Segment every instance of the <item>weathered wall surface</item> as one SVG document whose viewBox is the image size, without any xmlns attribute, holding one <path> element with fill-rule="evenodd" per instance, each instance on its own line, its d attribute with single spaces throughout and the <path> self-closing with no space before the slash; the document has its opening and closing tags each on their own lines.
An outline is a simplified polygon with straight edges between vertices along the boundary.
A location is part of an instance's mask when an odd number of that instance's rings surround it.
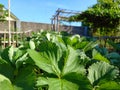
<svg viewBox="0 0 120 90">
<path fill-rule="evenodd" d="M 60 30 L 69 32 L 69 33 L 82 35 L 86 36 L 87 34 L 87 28 L 86 27 L 74 26 L 62 26 L 61 25 Z"/>
<path fill-rule="evenodd" d="M 52 26 L 51 24 L 42 23 L 30 22 L 21 21 L 19 22 L 11 21 L 11 31 L 17 31 L 15 30 L 20 31 L 26 31 L 31 30 L 37 32 L 35 31 L 40 31 L 41 29 L 46 30 L 51 30 Z M 60 31 L 66 31 L 73 34 L 78 34 L 86 36 L 88 35 L 88 31 L 87 27 L 72 26 L 63 26 L 65 25 L 59 27 Z M 2 22 L 0 22 L 0 31 L 6 31 L 4 30 L 8 31 L 8 22 L 6 21 Z M 120 32 L 118 32 L 117 34 L 116 32 L 116 36 L 120 36 Z"/>
<path fill-rule="evenodd" d="M 40 23 L 30 22 L 26 22 L 22 21 L 21 24 L 21 30 L 24 31 L 30 30 L 37 31 L 42 29 L 45 30 L 50 30 L 51 29 L 51 25 L 50 24 Z"/>
<path fill-rule="evenodd" d="M 52 26 L 51 24 L 41 23 L 30 22 L 26 22 L 22 21 L 21 24 L 21 30 L 24 31 L 30 30 L 37 31 L 42 30 L 40 29 L 45 30 L 51 30 Z M 60 26 L 60 31 L 66 31 L 70 33 L 75 34 L 86 35 L 87 31 L 86 33 L 86 28 L 85 27 L 73 26 Z"/>
<path fill-rule="evenodd" d="M 6 31 L 4 30 L 8 31 L 8 22 L 6 21 L 2 22 L 0 22 L 0 31 Z M 14 31 L 16 27 L 16 23 L 17 22 L 13 21 L 11 23 L 11 30 Z"/>
<path fill-rule="evenodd" d="M 26 31 L 31 30 L 37 32 L 35 31 L 40 31 L 41 29 L 44 30 L 51 30 L 52 26 L 51 24 L 41 23 L 31 22 L 27 22 L 23 21 L 19 22 L 19 25 L 17 21 L 17 23 L 12 21 L 11 24 L 11 30 L 13 31 L 18 30 L 18 27 L 20 27 L 20 31 Z M 66 31 L 70 33 L 75 34 L 86 35 L 87 31 L 86 33 L 86 28 L 85 27 L 73 26 L 60 26 L 60 29 L 59 27 L 60 31 Z M 8 22 L 0 22 L 0 29 L 1 31 L 8 30 Z"/>
</svg>

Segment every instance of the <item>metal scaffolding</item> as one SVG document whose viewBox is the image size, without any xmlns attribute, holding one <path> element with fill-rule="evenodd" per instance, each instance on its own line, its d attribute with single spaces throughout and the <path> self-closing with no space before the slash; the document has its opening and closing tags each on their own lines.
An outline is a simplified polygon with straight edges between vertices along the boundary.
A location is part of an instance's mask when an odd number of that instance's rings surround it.
<svg viewBox="0 0 120 90">
<path fill-rule="evenodd" d="M 79 14 L 82 12 L 78 11 L 71 10 L 63 9 L 59 9 L 61 8 L 57 9 L 55 15 L 52 16 L 51 21 L 51 25 L 52 25 L 51 29 L 59 32 L 60 30 L 61 22 L 65 21 L 68 22 L 69 22 L 68 19 L 69 17 L 75 15 L 75 14 Z"/>
</svg>

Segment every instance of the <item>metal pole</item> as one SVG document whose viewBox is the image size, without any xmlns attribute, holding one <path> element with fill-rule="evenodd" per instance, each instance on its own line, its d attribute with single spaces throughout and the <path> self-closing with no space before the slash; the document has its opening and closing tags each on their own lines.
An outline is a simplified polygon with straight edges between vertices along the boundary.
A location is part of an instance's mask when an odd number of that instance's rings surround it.
<svg viewBox="0 0 120 90">
<path fill-rule="evenodd" d="M 9 43 L 9 47 L 11 44 L 11 27 L 10 14 L 10 0 L 8 0 L 8 24 L 9 36 L 8 34 L 9 38 L 9 42 L 8 40 Z"/>
</svg>

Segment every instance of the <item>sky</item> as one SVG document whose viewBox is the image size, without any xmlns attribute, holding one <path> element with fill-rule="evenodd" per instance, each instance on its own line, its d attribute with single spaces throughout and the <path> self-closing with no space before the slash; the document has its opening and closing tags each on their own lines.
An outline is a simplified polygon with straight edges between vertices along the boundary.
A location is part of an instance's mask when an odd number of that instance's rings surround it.
<svg viewBox="0 0 120 90">
<path fill-rule="evenodd" d="M 51 18 L 55 13 L 55 12 L 58 8 L 71 10 L 82 11 L 86 10 L 87 8 L 92 6 L 92 5 L 96 4 L 97 0 L 10 0 L 11 2 L 11 12 L 15 15 L 22 21 L 32 22 L 47 23 L 51 23 L 50 17 Z M 4 5 L 7 9 L 8 7 L 8 0 L 0 0 L 0 3 Z"/>
</svg>

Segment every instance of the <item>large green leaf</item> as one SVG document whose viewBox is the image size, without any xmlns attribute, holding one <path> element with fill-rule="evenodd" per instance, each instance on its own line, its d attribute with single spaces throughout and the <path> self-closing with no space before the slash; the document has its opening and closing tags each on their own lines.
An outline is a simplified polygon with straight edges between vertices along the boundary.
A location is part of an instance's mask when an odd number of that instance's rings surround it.
<svg viewBox="0 0 120 90">
<path fill-rule="evenodd" d="M 84 47 L 90 42 L 86 41 L 84 41 L 77 43 L 75 46 L 75 48 L 80 49 L 84 49 Z"/>
<path fill-rule="evenodd" d="M 52 78 L 48 78 L 49 82 L 49 89 L 47 90 L 79 90 L 79 85 L 76 84 L 68 81 L 64 79 Z"/>
<path fill-rule="evenodd" d="M 38 88 L 38 90 L 48 90 L 48 84 L 49 86 L 48 78 L 46 77 L 40 77 L 42 76 L 38 77 L 36 84 L 36 88 Z"/>
<path fill-rule="evenodd" d="M 114 81 L 108 81 L 110 82 L 106 82 L 102 84 L 100 84 L 100 86 L 95 90 L 120 90 L 120 84 Z"/>
<path fill-rule="evenodd" d="M 14 90 L 10 80 L 6 77 L 0 74 L 0 90 Z"/>
<path fill-rule="evenodd" d="M 96 50 L 94 49 L 92 53 L 93 59 L 106 62 L 109 63 L 111 62 L 107 59 L 107 58 L 102 55 Z"/>
<path fill-rule="evenodd" d="M 36 86 L 42 86 L 50 84 L 48 83 L 48 79 L 44 77 L 41 76 L 37 78 L 37 81 Z"/>
<path fill-rule="evenodd" d="M 98 43 L 93 41 L 90 42 L 83 48 L 84 52 L 85 52 L 92 49 L 98 45 Z"/>
<path fill-rule="evenodd" d="M 49 54 L 50 55 L 52 54 L 49 53 L 47 54 L 47 53 L 42 52 L 44 53 L 39 53 L 33 50 L 28 50 L 28 52 L 31 58 L 34 60 L 35 64 L 36 65 L 41 69 L 49 73 L 51 73 L 57 75 L 59 74 L 60 76 L 60 70 L 59 70 L 56 62 L 54 62 L 53 58 L 55 59 L 55 57 L 51 58 L 53 57 L 52 56 L 48 57 L 48 55 Z M 52 59 L 52 60 L 51 61 L 51 59 Z"/>
<path fill-rule="evenodd" d="M 15 90 L 34 90 L 36 78 L 36 75 L 33 69 L 35 69 L 33 67 L 28 65 L 28 67 L 26 64 L 26 66 L 20 69 L 19 70 L 16 75 L 16 77 L 15 77 L 13 82 Z"/>
<path fill-rule="evenodd" d="M 27 58 L 28 53 L 26 53 L 24 54 L 16 60 L 15 64 L 17 69 L 19 69 L 19 67 L 23 65 L 24 62 L 25 64 L 25 60 L 26 61 L 28 57 Z"/>
<path fill-rule="evenodd" d="M 40 53 L 37 52 L 33 50 L 28 50 L 28 52 L 30 56 L 34 61 L 37 66 L 41 69 L 49 73 L 51 73 L 57 75 L 58 77 L 62 75 L 60 75 L 61 73 L 61 72 L 59 68 L 59 64 L 62 62 L 60 61 L 62 57 L 63 52 L 62 54 L 61 48 L 60 50 L 58 46 L 57 47 L 55 43 L 49 42 L 44 42 L 40 44 Z M 62 66 L 61 64 L 60 67 Z"/>
<path fill-rule="evenodd" d="M 9 53 L 8 52 L 10 48 L 11 47 L 8 47 L 4 49 L 1 54 L 1 58 L 5 60 L 10 63 L 11 63 L 9 57 Z"/>
<path fill-rule="evenodd" d="M 72 43 L 70 37 L 66 36 L 62 36 L 62 40 L 63 40 L 65 45 L 72 45 Z"/>
<path fill-rule="evenodd" d="M 3 51 L 1 55 L 2 60 L 3 59 L 13 66 L 19 67 L 18 66 L 18 62 L 22 62 L 21 63 L 26 60 L 24 59 L 27 57 L 26 52 L 26 50 L 20 50 L 19 48 L 15 48 L 12 46 L 10 47 L 9 47 L 3 50 Z M 16 63 L 16 64 L 15 65 L 15 63 Z M 20 65 L 19 64 L 19 66 L 20 66 Z"/>
<path fill-rule="evenodd" d="M 43 77 L 39 77 L 37 81 L 37 85 L 38 87 L 42 87 L 42 88 L 46 86 L 50 87 L 49 88 L 49 90 L 91 90 L 92 88 L 92 86 L 87 78 L 87 77 L 84 76 L 80 74 L 74 73 L 70 73 L 66 75 L 62 78 L 57 78 L 45 77 L 47 78 Z"/>
<path fill-rule="evenodd" d="M 74 73 L 70 73 L 66 75 L 62 78 L 57 78 L 45 77 L 47 78 L 43 77 L 39 77 L 37 81 L 37 87 L 42 87 L 42 88 L 46 86 L 50 87 L 49 88 L 49 90 L 57 90 L 55 89 L 60 90 L 91 90 L 92 88 L 92 86 L 89 81 L 86 77 L 80 74 Z"/>
<path fill-rule="evenodd" d="M 70 37 L 71 41 L 71 45 L 75 45 L 75 44 L 79 43 L 81 38 L 80 39 L 80 35 L 74 35 Z"/>
<path fill-rule="evenodd" d="M 53 61 L 55 62 L 55 61 L 59 61 L 62 56 L 63 53 L 62 51 L 64 51 L 64 49 L 66 49 L 65 46 L 64 47 L 62 43 L 59 42 L 59 45 L 58 45 L 58 42 L 50 42 L 51 41 L 41 42 L 41 44 L 39 45 L 39 50 L 40 52 L 45 52 L 47 54 L 47 57 L 51 57 L 51 59 L 54 59 L 52 60 Z M 52 57 L 51 56 L 52 56 Z"/>
<path fill-rule="evenodd" d="M 7 62 L 5 62 L 7 61 L 0 58 L 0 74 L 4 75 L 5 76 L 11 80 L 13 79 L 14 75 L 14 68 Z"/>
<path fill-rule="evenodd" d="M 96 85 L 100 82 L 100 80 L 106 79 L 107 80 L 111 80 L 115 78 L 119 73 L 119 70 L 115 67 L 107 63 L 103 62 L 98 62 L 93 64 L 89 67 L 88 72 L 88 79 L 90 80 L 91 84 Z"/>
<path fill-rule="evenodd" d="M 85 73 L 85 69 L 83 65 L 80 65 L 80 61 L 81 63 L 80 58 L 80 54 L 79 56 L 80 52 L 79 50 L 74 50 L 72 47 L 68 46 L 68 51 L 66 57 L 64 61 L 64 65 L 62 73 L 62 75 L 66 75 L 66 74 L 75 72 L 78 73 L 84 74 Z"/>
<path fill-rule="evenodd" d="M 91 86 L 90 82 L 86 76 L 81 74 L 75 73 L 70 73 L 66 75 L 62 78 L 67 80 L 68 80 L 68 81 L 76 84 L 79 85 L 79 90 L 91 90 L 92 88 L 92 84 Z"/>
<path fill-rule="evenodd" d="M 18 48 L 17 47 L 14 53 L 13 60 L 15 61 L 21 57 L 25 52 L 24 50 L 21 50 Z"/>
<path fill-rule="evenodd" d="M 61 73 L 63 77 L 63 75 L 64 75 L 68 73 L 75 72 L 84 74 L 85 72 L 84 66 L 82 65 L 80 65 L 80 52 L 79 50 L 75 50 L 71 47 L 69 45 L 67 50 L 66 51 L 66 55 L 65 52 L 63 56 L 63 53 L 58 50 L 60 49 L 51 49 L 53 50 L 49 52 L 49 48 L 46 48 L 46 51 L 42 52 L 39 53 L 33 50 L 28 50 L 29 54 L 33 60 L 34 60 L 36 65 L 42 69 L 49 73 L 52 73 L 58 76 L 61 76 Z M 59 67 L 63 66 L 63 69 Z M 60 62 L 63 64 L 62 66 L 60 63 Z M 61 72 L 62 70 L 62 73 Z"/>
</svg>

